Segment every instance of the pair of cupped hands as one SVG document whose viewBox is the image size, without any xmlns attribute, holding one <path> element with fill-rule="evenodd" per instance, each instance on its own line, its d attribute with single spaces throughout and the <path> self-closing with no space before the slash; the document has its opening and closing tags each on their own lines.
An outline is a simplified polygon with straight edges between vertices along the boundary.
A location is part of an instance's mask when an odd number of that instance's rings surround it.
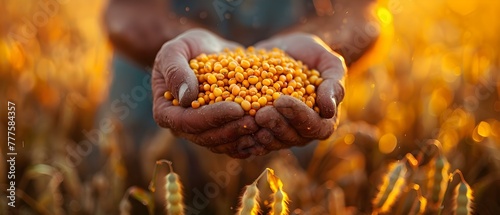
<svg viewBox="0 0 500 215">
<path fill-rule="evenodd" d="M 152 72 L 153 106 L 154 119 L 162 127 L 169 128 L 177 135 L 187 139 L 194 143 L 207 148 L 216 153 L 223 153 L 236 158 L 244 158 L 254 155 L 263 155 L 275 150 L 305 145 L 316 139 L 326 139 L 334 132 L 337 119 L 337 109 L 344 96 L 343 80 L 346 70 L 345 64 L 340 56 L 334 52 L 316 36 L 304 33 L 294 33 L 276 36 L 253 45 L 257 49 L 265 49 L 269 50 L 275 47 L 282 49 L 290 56 L 305 63 L 308 67 L 317 69 L 324 80 L 316 90 L 317 95 L 316 102 L 320 110 L 319 114 L 299 100 L 290 96 L 282 96 L 274 102 L 273 106 L 266 106 L 259 109 L 254 116 L 245 115 L 244 111 L 238 103 L 225 101 L 203 106 L 197 109 L 190 108 L 191 102 L 197 99 L 199 91 L 199 83 L 189 64 L 189 60 L 203 53 L 219 53 L 225 48 L 234 49 L 242 46 L 237 43 L 226 40 L 204 29 L 192 29 L 165 43 L 157 54 Z M 164 98 L 164 91 L 170 91 L 180 102 L 180 106 L 175 106 Z"/>
</svg>

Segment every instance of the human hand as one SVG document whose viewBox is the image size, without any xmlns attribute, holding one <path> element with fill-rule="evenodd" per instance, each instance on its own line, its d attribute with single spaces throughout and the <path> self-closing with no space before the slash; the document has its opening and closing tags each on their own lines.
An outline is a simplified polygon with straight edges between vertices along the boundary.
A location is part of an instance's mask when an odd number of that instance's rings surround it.
<svg viewBox="0 0 500 215">
<path fill-rule="evenodd" d="M 342 57 L 334 52 L 316 36 L 310 34 L 300 33 L 294 33 L 282 36 L 277 36 L 268 40 L 256 44 L 256 48 L 270 49 L 274 47 L 278 47 L 295 59 L 301 61 L 310 68 L 314 68 L 320 72 L 321 76 L 324 80 L 318 87 L 316 91 L 317 96 L 316 101 L 320 111 L 319 114 L 297 99 L 290 96 L 282 96 L 274 102 L 274 106 L 267 106 L 260 109 L 255 116 L 255 121 L 261 128 L 254 134 L 254 138 L 259 145 L 263 145 L 267 151 L 277 150 L 294 146 L 302 146 L 315 139 L 326 139 L 334 132 L 337 121 L 337 108 L 339 103 L 343 100 L 344 94 L 343 80 L 346 72 L 346 67 Z"/>
<path fill-rule="evenodd" d="M 198 80 L 189 65 L 189 60 L 203 53 L 213 53 L 220 52 L 225 48 L 234 49 L 240 45 L 223 39 L 206 30 L 196 29 L 187 31 L 169 42 L 165 43 L 157 55 L 152 73 L 153 105 L 154 120 L 162 127 L 169 128 L 176 134 L 197 144 L 208 148 L 217 153 L 224 153 L 236 158 L 245 158 L 251 155 L 255 142 L 250 135 L 259 129 L 253 117 L 244 115 L 243 109 L 236 102 L 219 102 L 194 109 L 190 107 L 192 101 L 198 98 L 199 88 Z M 175 98 L 179 100 L 180 106 L 174 106 L 171 101 L 167 101 L 164 97 L 165 91 L 170 91 Z"/>
</svg>

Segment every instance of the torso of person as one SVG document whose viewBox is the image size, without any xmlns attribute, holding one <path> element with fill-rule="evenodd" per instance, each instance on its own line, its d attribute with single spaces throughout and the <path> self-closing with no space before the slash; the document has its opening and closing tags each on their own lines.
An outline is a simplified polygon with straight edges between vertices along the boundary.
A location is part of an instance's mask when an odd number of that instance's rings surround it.
<svg viewBox="0 0 500 215">
<path fill-rule="evenodd" d="M 238 42 L 246 46 L 252 45 L 298 23 L 306 21 L 306 17 L 315 11 L 312 1 L 302 0 L 171 0 L 173 10 L 180 18 L 181 24 L 183 19 L 189 19 L 205 26 L 209 29 L 225 38 Z"/>
</svg>

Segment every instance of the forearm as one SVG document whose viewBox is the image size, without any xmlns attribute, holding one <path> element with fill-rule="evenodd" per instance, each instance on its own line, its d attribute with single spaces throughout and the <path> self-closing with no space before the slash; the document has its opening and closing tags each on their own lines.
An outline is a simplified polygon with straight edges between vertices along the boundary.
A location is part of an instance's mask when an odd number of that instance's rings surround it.
<svg viewBox="0 0 500 215">
<path fill-rule="evenodd" d="M 170 1 L 162 0 L 110 0 L 106 9 L 104 16 L 104 23 L 110 40 L 116 50 L 131 59 L 145 66 L 151 66 L 158 51 L 164 43 L 174 38 L 180 34 L 188 30 L 200 26 L 186 18 L 177 16 L 171 7 Z"/>
<path fill-rule="evenodd" d="M 310 33 L 319 37 L 329 46 L 344 57 L 347 65 L 351 64 L 360 58 L 371 46 L 379 35 L 379 26 L 372 14 L 373 6 L 374 1 L 368 0 L 360 1 L 339 0 L 341 1 L 335 1 L 331 4 L 333 11 L 328 11 L 328 7 L 319 8 L 316 10 L 321 16 L 317 14 L 311 15 L 306 22 L 285 30 L 281 33 L 302 32 Z M 318 9 L 323 9 L 323 11 L 319 11 Z"/>
</svg>

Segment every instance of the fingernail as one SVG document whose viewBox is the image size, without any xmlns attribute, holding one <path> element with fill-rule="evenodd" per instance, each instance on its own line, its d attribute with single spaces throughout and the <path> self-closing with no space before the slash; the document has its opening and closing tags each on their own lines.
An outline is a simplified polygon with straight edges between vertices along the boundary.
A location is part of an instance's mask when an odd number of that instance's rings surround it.
<svg viewBox="0 0 500 215">
<path fill-rule="evenodd" d="M 188 88 L 188 85 L 186 83 L 182 83 L 179 89 L 179 101 L 182 101 L 182 99 L 184 95 Z"/>
</svg>

